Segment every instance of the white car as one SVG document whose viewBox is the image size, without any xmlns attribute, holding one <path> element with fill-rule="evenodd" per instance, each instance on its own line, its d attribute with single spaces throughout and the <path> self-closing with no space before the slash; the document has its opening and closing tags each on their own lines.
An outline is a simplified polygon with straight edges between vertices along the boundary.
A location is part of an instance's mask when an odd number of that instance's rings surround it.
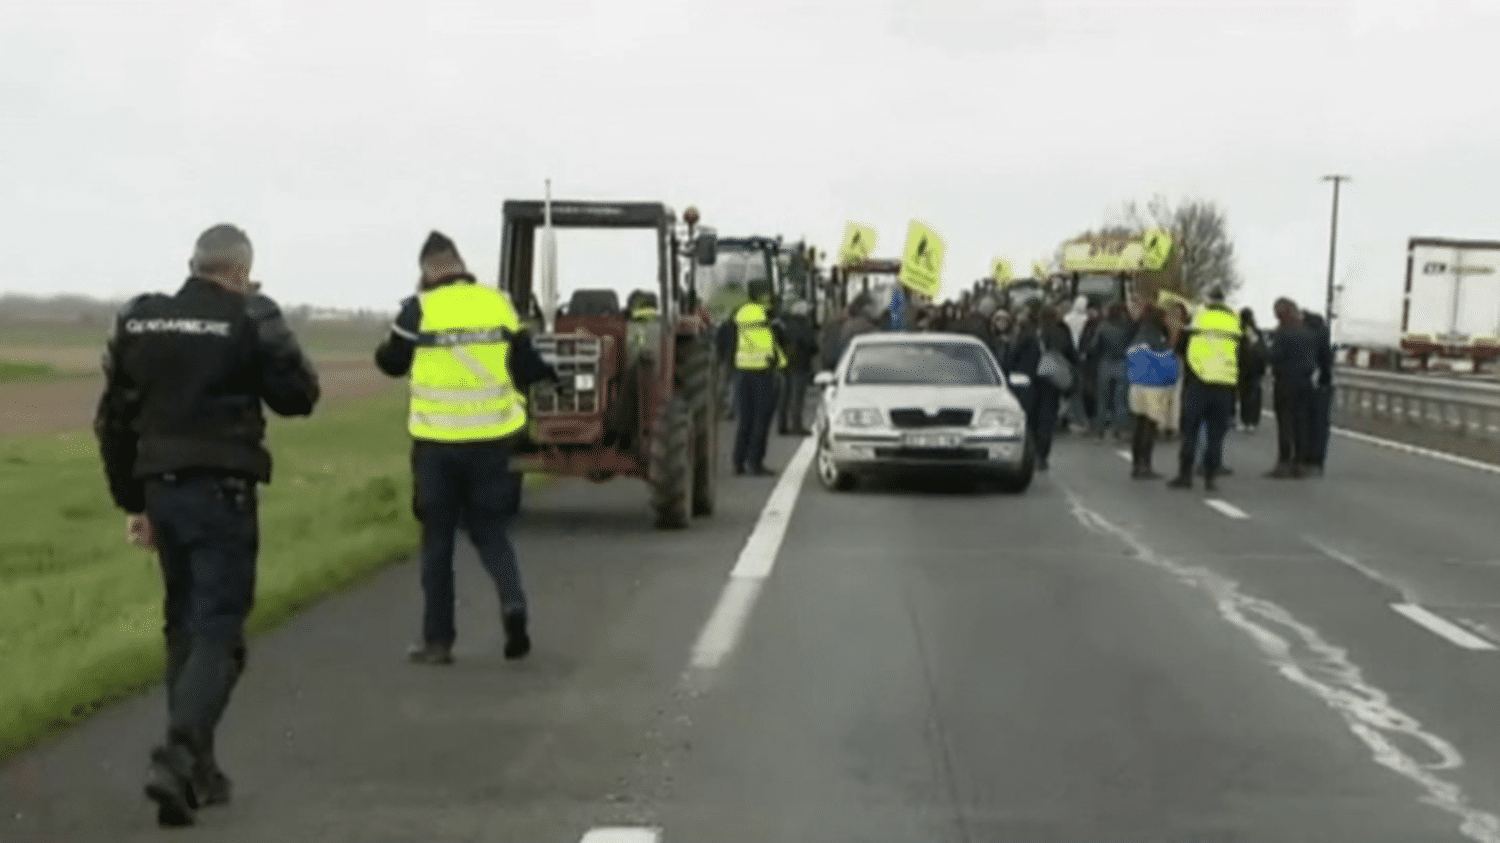
<svg viewBox="0 0 1500 843">
<path fill-rule="evenodd" d="M 1024 411 L 990 350 L 979 340 L 964 334 L 891 332 L 866 334 L 854 338 L 833 372 L 818 373 L 814 382 L 824 390 L 816 427 L 816 466 L 820 481 L 831 491 L 850 490 L 859 476 L 893 470 L 953 470 L 996 479 L 1006 491 L 1023 492 L 1030 484 L 1034 471 L 1034 459 Z"/>
</svg>

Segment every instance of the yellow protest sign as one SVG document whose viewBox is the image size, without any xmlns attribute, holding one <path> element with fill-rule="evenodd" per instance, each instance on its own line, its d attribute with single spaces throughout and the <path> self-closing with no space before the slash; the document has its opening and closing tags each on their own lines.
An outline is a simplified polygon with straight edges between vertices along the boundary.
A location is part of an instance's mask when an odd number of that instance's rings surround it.
<svg viewBox="0 0 1500 843">
<path fill-rule="evenodd" d="M 945 245 L 937 233 L 921 222 L 913 220 L 909 226 L 906 244 L 899 274 L 901 282 L 912 289 L 933 297 L 937 296 L 941 287 L 941 274 L 945 251 Z"/>
<path fill-rule="evenodd" d="M 1141 263 L 1145 268 L 1152 270 L 1159 270 L 1166 264 L 1173 246 L 1173 237 L 1167 230 L 1160 228 L 1152 228 L 1146 232 L 1143 238 L 1144 254 Z"/>
<path fill-rule="evenodd" d="M 840 263 L 846 265 L 860 262 L 868 258 L 874 252 L 876 241 L 876 233 L 873 228 L 852 221 L 847 223 L 843 244 L 840 249 L 839 258 Z"/>
<path fill-rule="evenodd" d="M 992 263 L 992 277 L 998 283 L 1003 284 L 1012 277 L 1012 271 L 1009 262 L 1002 258 L 995 258 Z"/>
</svg>

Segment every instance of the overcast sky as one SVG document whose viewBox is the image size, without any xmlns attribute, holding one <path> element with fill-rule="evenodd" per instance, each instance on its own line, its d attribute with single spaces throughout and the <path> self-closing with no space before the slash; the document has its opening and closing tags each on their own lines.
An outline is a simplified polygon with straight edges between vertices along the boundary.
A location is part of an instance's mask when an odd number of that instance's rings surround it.
<svg viewBox="0 0 1500 843">
<path fill-rule="evenodd" d="M 1338 279 L 1346 285 L 1349 317 L 1396 322 L 1409 235 L 1500 238 L 1499 112 L 1493 91 L 1500 74 L 1500 3 L 1493 0 L 1161 0 L 1151 3 L 1067 0 L 431 0 L 425 3 L 384 0 L 50 0 L 0 4 L 0 289 L 116 295 L 177 286 L 195 234 L 221 219 L 244 225 L 257 245 L 256 277 L 281 301 L 388 308 L 413 288 L 419 244 L 433 226 L 451 234 L 482 279 L 494 280 L 502 200 L 539 197 L 547 176 L 560 197 L 694 202 L 722 233 L 808 235 L 832 252 L 848 218 L 877 227 L 881 254 L 897 254 L 910 217 L 927 220 L 950 244 L 944 280 L 952 290 L 984 274 L 995 255 L 1023 267 L 1133 197 L 1209 197 L 1226 208 L 1248 283 L 1240 299 L 1263 311 L 1283 292 L 1320 307 L 1328 257 L 1329 171 L 1354 175 L 1344 192 Z M 578 256 L 563 247 L 563 282 L 639 286 L 592 277 L 614 269 L 600 253 Z"/>
</svg>

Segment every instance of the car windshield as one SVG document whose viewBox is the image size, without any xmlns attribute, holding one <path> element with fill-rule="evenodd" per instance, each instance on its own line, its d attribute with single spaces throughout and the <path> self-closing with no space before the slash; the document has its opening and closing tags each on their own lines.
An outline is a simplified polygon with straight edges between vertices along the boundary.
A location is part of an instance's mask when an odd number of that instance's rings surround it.
<svg viewBox="0 0 1500 843">
<path fill-rule="evenodd" d="M 853 385 L 923 385 L 988 386 L 999 385 L 998 374 L 985 349 L 976 344 L 960 343 L 913 342 L 868 344 L 855 350 L 849 366 L 846 382 Z"/>
</svg>

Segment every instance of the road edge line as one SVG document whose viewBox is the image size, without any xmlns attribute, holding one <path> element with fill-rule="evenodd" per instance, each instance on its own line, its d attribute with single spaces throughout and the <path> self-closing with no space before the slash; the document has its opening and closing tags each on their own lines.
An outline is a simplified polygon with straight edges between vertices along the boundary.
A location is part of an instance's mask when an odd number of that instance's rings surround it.
<svg viewBox="0 0 1500 843">
<path fill-rule="evenodd" d="M 659 843 L 662 837 L 662 829 L 658 827 L 601 826 L 589 829 L 582 837 L 580 843 Z"/>
<path fill-rule="evenodd" d="M 762 584 L 772 571 L 816 448 L 813 437 L 802 441 L 773 490 L 744 545 L 712 611 L 695 641 L 688 666 L 690 671 L 710 671 L 716 668 L 737 644 L 758 599 Z"/>
</svg>

